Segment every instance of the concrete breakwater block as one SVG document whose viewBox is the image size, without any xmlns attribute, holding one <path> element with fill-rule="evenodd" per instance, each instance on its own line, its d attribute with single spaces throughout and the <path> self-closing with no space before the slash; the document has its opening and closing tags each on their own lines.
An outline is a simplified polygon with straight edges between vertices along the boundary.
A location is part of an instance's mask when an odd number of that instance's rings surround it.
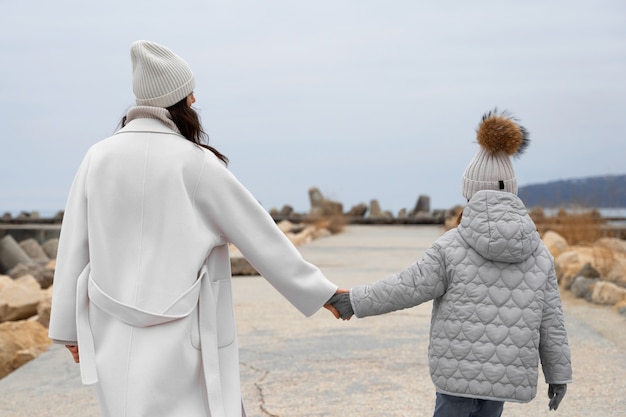
<svg viewBox="0 0 626 417">
<path fill-rule="evenodd" d="M 4 235 L 0 240 L 0 265 L 5 271 L 10 269 L 20 263 L 27 263 L 31 261 L 29 256 L 11 235 Z"/>
</svg>

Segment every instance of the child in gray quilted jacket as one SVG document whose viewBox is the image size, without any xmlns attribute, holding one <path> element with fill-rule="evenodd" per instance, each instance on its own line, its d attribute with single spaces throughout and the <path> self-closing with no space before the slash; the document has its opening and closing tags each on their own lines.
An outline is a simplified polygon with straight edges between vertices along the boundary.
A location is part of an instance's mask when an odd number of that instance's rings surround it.
<svg viewBox="0 0 626 417">
<path fill-rule="evenodd" d="M 436 388 L 435 417 L 489 417 L 502 415 L 504 401 L 529 402 L 536 396 L 539 361 L 548 386 L 549 408 L 556 410 L 572 380 L 571 359 L 553 258 L 543 243 L 523 203 L 517 196 L 517 184 L 510 158 L 521 154 L 529 144 L 528 133 L 510 114 L 493 111 L 484 115 L 477 131 L 477 140 L 481 148 L 464 172 L 463 195 L 469 200 L 457 227 L 443 234 L 425 253 L 422 259 L 404 270 L 372 284 L 354 287 L 347 293 L 336 295 L 332 300 L 345 320 L 353 315 L 360 318 L 412 307 L 433 299 L 429 354 L 430 376 Z"/>
</svg>

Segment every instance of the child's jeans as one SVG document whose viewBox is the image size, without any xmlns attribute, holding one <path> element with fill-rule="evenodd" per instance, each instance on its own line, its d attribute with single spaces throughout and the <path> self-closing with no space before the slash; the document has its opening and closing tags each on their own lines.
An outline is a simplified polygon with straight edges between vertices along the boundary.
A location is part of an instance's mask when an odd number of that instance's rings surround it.
<svg viewBox="0 0 626 417">
<path fill-rule="evenodd" d="M 502 414 L 504 402 L 500 401 L 486 400 L 467 398 L 438 393 L 437 392 L 434 417 L 500 417 Z"/>
</svg>

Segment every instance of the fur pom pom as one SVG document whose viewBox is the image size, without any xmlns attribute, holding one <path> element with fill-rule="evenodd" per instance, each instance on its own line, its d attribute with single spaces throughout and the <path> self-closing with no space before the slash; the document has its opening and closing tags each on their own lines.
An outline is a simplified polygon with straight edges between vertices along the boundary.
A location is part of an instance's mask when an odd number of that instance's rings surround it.
<svg viewBox="0 0 626 417">
<path fill-rule="evenodd" d="M 482 120 L 477 130 L 477 140 L 480 145 L 488 151 L 492 153 L 504 152 L 508 155 L 518 157 L 526 150 L 530 142 L 529 135 L 525 128 L 519 125 L 518 121 L 507 112 L 503 112 L 498 114 L 497 108 L 483 115 Z"/>
</svg>

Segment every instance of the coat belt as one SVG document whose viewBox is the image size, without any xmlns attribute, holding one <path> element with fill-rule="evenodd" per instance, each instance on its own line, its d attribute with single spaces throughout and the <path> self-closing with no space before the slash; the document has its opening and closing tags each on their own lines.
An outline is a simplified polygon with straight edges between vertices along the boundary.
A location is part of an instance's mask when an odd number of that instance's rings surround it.
<svg viewBox="0 0 626 417">
<path fill-rule="evenodd" d="M 199 326 L 202 362 L 211 415 L 215 417 L 225 416 L 222 393 L 217 338 L 216 307 L 216 298 L 210 282 L 202 283 L 209 273 L 206 265 L 201 268 L 198 278 L 193 285 L 175 300 L 170 306 L 160 313 L 147 311 L 121 302 L 115 299 L 102 290 L 93 279 L 90 274 L 90 267 L 88 264 L 79 277 L 77 284 L 77 336 L 79 349 L 81 378 L 84 385 L 90 385 L 98 382 L 93 337 L 89 320 L 89 305 L 92 303 L 108 314 L 133 327 L 147 327 L 174 321 L 189 316 L 194 310 L 197 304 L 199 309 Z"/>
</svg>

